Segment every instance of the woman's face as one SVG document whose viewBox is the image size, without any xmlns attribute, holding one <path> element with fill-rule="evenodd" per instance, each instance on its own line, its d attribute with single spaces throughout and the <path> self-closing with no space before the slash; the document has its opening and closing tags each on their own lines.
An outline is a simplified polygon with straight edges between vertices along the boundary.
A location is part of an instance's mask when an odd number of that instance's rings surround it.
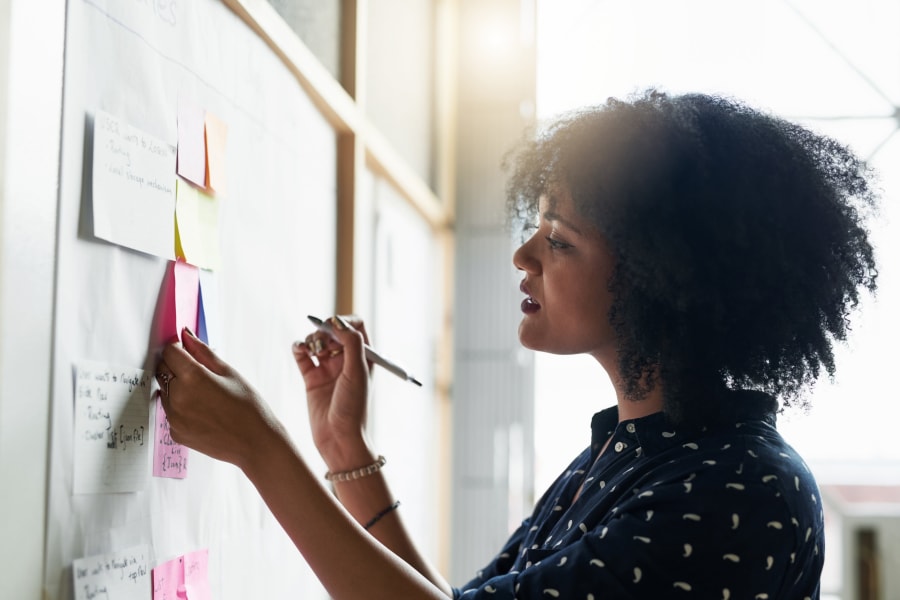
<svg viewBox="0 0 900 600">
<path fill-rule="evenodd" d="M 518 332 L 521 343 L 527 348 L 558 354 L 589 353 L 602 362 L 615 359 L 615 336 L 608 318 L 612 298 L 608 285 L 614 266 L 614 259 L 604 239 L 590 223 L 577 214 L 569 192 L 564 192 L 540 198 L 540 218 L 533 235 L 514 253 L 513 264 L 525 274 L 520 287 L 526 297 L 521 306 L 523 316 Z"/>
</svg>

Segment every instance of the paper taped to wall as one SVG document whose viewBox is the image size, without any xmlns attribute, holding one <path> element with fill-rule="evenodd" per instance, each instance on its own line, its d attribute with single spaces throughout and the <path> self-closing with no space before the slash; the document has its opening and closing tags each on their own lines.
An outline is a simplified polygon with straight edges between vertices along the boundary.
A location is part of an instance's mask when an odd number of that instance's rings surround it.
<svg viewBox="0 0 900 600">
<path fill-rule="evenodd" d="M 75 600 L 103 599 L 108 600 L 150 600 L 150 573 L 147 562 L 149 554 L 147 545 L 140 545 L 125 550 L 73 560 L 73 583 Z"/>
<path fill-rule="evenodd" d="M 94 116 L 93 162 L 91 190 L 93 215 L 93 235 L 101 239 L 150 254 L 171 259 L 175 258 L 174 223 L 176 167 L 176 150 L 174 146 L 137 129 L 98 109 Z"/>
<path fill-rule="evenodd" d="M 86 361 L 75 364 L 74 477 L 74 494 L 129 492 L 143 490 L 147 482 L 150 441 L 148 427 L 149 423 L 150 377 L 141 369 L 108 365 Z"/>
</svg>

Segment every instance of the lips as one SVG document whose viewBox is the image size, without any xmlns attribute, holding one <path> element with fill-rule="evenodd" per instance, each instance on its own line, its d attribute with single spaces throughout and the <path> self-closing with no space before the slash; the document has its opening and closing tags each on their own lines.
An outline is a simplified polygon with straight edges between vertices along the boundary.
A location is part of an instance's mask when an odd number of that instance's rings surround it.
<svg viewBox="0 0 900 600">
<path fill-rule="evenodd" d="M 532 314 L 540 310 L 541 306 L 531 295 L 524 281 L 524 279 L 520 284 L 520 289 L 527 297 L 521 302 L 521 311 L 526 314 Z"/>
</svg>

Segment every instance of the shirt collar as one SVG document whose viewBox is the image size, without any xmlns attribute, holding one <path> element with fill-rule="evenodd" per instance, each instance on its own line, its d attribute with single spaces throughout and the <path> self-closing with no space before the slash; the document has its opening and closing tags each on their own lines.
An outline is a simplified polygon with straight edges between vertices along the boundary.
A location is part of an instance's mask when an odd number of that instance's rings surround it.
<svg viewBox="0 0 900 600">
<path fill-rule="evenodd" d="M 676 444 L 685 442 L 690 437 L 696 437 L 698 432 L 695 428 L 676 426 L 663 411 L 618 423 L 618 406 L 612 406 L 593 415 L 591 425 L 592 433 L 591 448 L 592 454 L 596 455 L 613 433 L 634 438 L 645 454 L 650 455 L 660 452 Z M 774 427 L 776 422 L 777 400 L 769 394 L 750 390 L 734 390 L 727 392 L 722 401 L 723 424 L 735 424 L 743 422 L 758 421 Z"/>
</svg>

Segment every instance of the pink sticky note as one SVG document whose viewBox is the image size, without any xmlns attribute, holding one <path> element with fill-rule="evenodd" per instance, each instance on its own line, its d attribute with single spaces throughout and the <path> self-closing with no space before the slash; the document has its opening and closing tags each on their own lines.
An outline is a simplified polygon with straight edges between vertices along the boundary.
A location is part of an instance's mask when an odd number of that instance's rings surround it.
<svg viewBox="0 0 900 600">
<path fill-rule="evenodd" d="M 199 308 L 199 269 L 182 261 L 173 261 L 170 265 L 163 283 L 162 296 L 163 305 L 160 320 L 160 339 L 165 342 L 179 337 L 184 327 L 188 327 L 193 333 L 197 331 Z M 171 437 L 169 425 L 161 401 L 157 398 L 156 409 L 156 420 L 154 430 L 154 454 L 153 477 L 186 478 L 187 472 L 188 448 L 177 443 Z"/>
<path fill-rule="evenodd" d="M 202 188 L 206 188 L 206 152 L 205 129 L 205 117 L 204 110 L 185 100 L 180 100 L 178 106 L 177 133 L 178 137 L 177 152 L 177 174 L 181 176 Z"/>
<path fill-rule="evenodd" d="M 184 583 L 187 594 L 187 600 L 212 600 L 211 590 L 209 585 L 208 574 L 208 551 L 204 549 L 184 555 Z"/>
<path fill-rule="evenodd" d="M 187 467 L 189 452 L 188 448 L 174 441 L 171 436 L 169 424 L 160 399 L 156 400 L 156 414 L 154 436 L 154 447 L 153 476 L 181 479 L 187 477 Z"/>
<path fill-rule="evenodd" d="M 227 125 L 213 114 L 206 112 L 205 118 L 207 173 L 207 188 L 218 193 L 224 192 L 225 187 L 225 147 L 227 136 Z"/>
<path fill-rule="evenodd" d="M 175 332 L 179 337 L 184 327 L 188 327 L 191 331 L 196 333 L 197 329 L 199 304 L 199 268 L 181 261 L 175 261 L 173 266 L 174 274 L 175 317 Z"/>
<path fill-rule="evenodd" d="M 186 594 L 184 583 L 184 557 L 179 557 L 159 565 L 152 569 L 152 596 L 153 600 L 185 600 Z"/>
<path fill-rule="evenodd" d="M 161 287 L 160 298 L 160 304 L 158 308 L 157 336 L 160 344 L 168 343 L 174 339 L 181 339 L 181 332 L 184 327 L 189 327 L 193 332 L 197 332 L 199 305 L 199 269 L 182 261 L 170 261 Z"/>
</svg>

